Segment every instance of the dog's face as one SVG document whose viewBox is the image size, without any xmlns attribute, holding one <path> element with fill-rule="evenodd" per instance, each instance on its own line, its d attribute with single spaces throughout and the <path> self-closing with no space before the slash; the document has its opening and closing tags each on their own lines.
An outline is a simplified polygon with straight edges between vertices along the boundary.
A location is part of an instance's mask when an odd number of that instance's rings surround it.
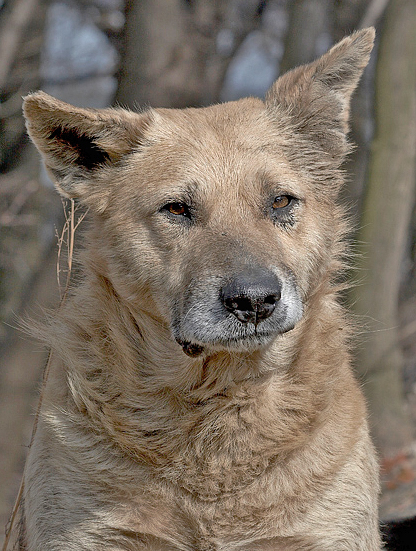
<svg viewBox="0 0 416 551">
<path fill-rule="evenodd" d="M 109 224 L 122 213 L 120 241 L 125 241 L 116 248 L 124 257 L 122 264 L 131 263 L 128 272 L 138 273 L 157 303 L 158 309 L 169 322 L 175 339 L 192 355 L 203 347 L 252 348 L 267 343 L 278 334 L 291 330 L 302 315 L 302 285 L 306 285 L 306 275 L 299 282 L 296 276 L 299 251 L 295 249 L 296 235 L 305 230 L 304 219 L 306 188 L 276 146 L 274 123 L 268 119 L 262 102 L 251 100 L 204 109 L 174 112 L 164 111 L 153 113 L 151 143 L 131 155 L 124 168 L 127 180 L 117 185 L 107 207 Z M 300 246 L 306 254 L 307 242 Z M 142 290 L 137 288 L 137 297 L 142 296 Z"/>
<path fill-rule="evenodd" d="M 61 192 L 88 205 L 94 215 L 96 253 L 102 257 L 103 274 L 133 309 L 145 310 L 171 327 L 172 335 L 188 355 L 198 355 L 204 348 L 244 350 L 261 347 L 292 329 L 301 318 L 308 298 L 329 266 L 338 236 L 334 230 L 334 218 L 338 217 L 335 200 L 341 180 L 339 168 L 347 149 L 345 137 L 349 99 L 370 53 L 374 33 L 367 30 L 344 40 L 318 61 L 282 76 L 269 92 L 265 102 L 251 99 L 201 109 L 149 111 L 140 115 L 122 111 L 93 111 L 73 108 L 41 93 L 26 98 L 28 128 Z"/>
</svg>

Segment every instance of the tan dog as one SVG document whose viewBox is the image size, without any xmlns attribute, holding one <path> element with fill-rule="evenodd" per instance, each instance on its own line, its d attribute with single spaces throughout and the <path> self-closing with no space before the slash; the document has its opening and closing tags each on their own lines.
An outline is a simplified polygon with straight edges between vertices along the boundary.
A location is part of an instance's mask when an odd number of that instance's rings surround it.
<svg viewBox="0 0 416 551">
<path fill-rule="evenodd" d="M 319 60 L 283 75 L 269 91 L 265 101 L 252 98 L 201 109 L 176 110 L 156 109 L 139 114 L 113 109 L 95 111 L 71 107 L 40 92 L 25 98 L 28 129 L 61 193 L 89 207 L 91 219 L 83 255 L 84 277 L 46 331 L 55 359 L 46 389 L 41 420 L 30 455 L 25 483 L 22 548 L 31 551 L 132 550 L 165 551 L 375 551 L 381 549 L 377 519 L 378 469 L 367 426 L 364 400 L 352 373 L 346 339 L 349 333 L 342 308 L 337 303 L 334 279 L 341 265 L 346 224 L 336 198 L 343 179 L 340 166 L 348 149 L 346 136 L 350 97 L 369 58 L 375 32 L 369 28 L 343 40 Z"/>
</svg>

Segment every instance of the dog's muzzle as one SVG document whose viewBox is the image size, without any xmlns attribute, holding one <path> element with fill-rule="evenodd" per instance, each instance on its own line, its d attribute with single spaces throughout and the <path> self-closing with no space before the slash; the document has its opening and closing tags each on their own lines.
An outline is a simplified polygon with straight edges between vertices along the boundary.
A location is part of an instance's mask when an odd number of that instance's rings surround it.
<svg viewBox="0 0 416 551">
<path fill-rule="evenodd" d="M 258 268 L 250 266 L 226 279 L 213 276 L 206 280 L 191 281 L 184 302 L 176 301 L 173 314 L 172 332 L 187 356 L 196 357 L 202 354 L 205 349 L 252 350 L 267 344 L 277 336 L 291 330 L 302 316 L 303 308 L 295 280 L 289 272 L 283 272 L 279 275 L 267 268 Z"/>
</svg>

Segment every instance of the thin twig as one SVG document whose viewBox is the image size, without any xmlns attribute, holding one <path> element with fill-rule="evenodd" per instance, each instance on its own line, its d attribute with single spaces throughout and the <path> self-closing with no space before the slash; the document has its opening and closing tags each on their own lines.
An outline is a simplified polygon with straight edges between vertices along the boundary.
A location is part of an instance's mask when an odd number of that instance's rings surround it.
<svg viewBox="0 0 416 551">
<path fill-rule="evenodd" d="M 22 499 L 24 487 L 24 477 L 26 469 L 26 462 L 25 464 L 23 472 L 18 492 L 10 517 L 5 530 L 5 540 L 1 551 L 7 551 L 8 546 L 19 508 Z M 44 369 L 41 390 L 35 415 L 31 438 L 29 445 L 29 450 L 31 449 L 37 429 L 40 412 L 43 400 L 44 389 L 49 375 L 52 353 L 51 349 L 49 349 L 47 361 Z"/>
<path fill-rule="evenodd" d="M 75 233 L 77 229 L 87 214 L 87 211 L 80 214 L 76 220 L 76 215 L 77 208 L 73 199 L 70 199 L 70 205 L 69 209 L 63 200 L 63 205 L 65 216 L 64 226 L 60 235 L 55 231 L 58 245 L 57 270 L 57 279 L 60 296 L 62 301 L 61 272 L 65 270 L 61 269 L 61 261 L 62 251 L 65 245 L 67 252 L 67 267 L 66 271 L 67 276 L 64 288 L 66 293 L 68 290 L 72 268 L 72 263 L 74 247 Z"/>
</svg>

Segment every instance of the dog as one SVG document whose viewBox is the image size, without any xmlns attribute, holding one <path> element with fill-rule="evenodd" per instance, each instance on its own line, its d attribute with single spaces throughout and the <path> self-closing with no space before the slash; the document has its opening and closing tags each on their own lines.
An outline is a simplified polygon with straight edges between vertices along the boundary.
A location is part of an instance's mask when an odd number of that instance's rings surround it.
<svg viewBox="0 0 416 551">
<path fill-rule="evenodd" d="M 89 222 L 80 259 L 83 275 L 45 330 L 53 355 L 37 431 L 29 454 L 24 482 L 21 549 L 35 551 L 374 551 L 382 549 L 378 525 L 378 463 L 368 430 L 365 402 L 350 365 L 348 317 L 338 300 L 339 274 L 344 265 L 348 223 L 337 196 L 344 180 L 341 165 L 349 149 L 347 138 L 350 98 L 369 59 L 375 31 L 367 28 L 343 39 L 318 60 L 290 71 L 276 81 L 263 100 L 251 98 L 203 108 L 147 110 L 139 113 L 118 109 L 91 110 L 73 107 L 38 91 L 25 98 L 24 109 L 28 131 L 60 193 L 89 208 Z"/>
</svg>

